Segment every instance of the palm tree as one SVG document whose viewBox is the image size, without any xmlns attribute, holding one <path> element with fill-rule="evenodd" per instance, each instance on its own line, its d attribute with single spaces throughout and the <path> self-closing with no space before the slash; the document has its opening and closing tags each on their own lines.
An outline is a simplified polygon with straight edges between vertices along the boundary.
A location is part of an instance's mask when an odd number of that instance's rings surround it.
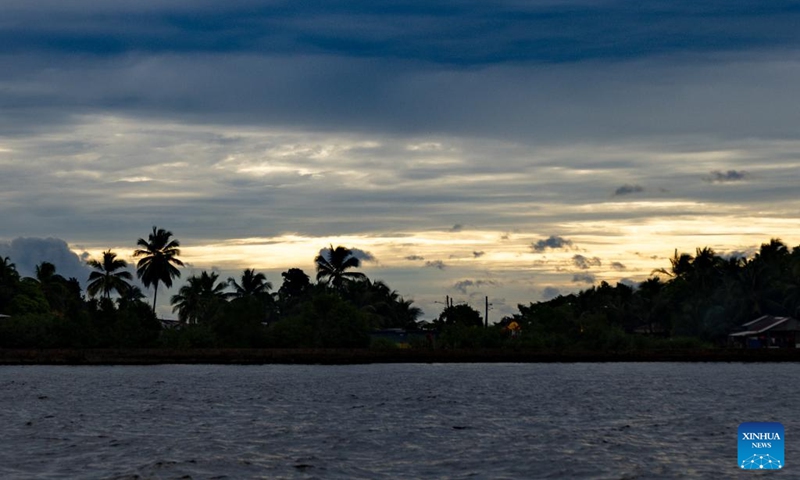
<svg viewBox="0 0 800 480">
<path fill-rule="evenodd" d="M 121 309 L 127 308 L 140 302 L 145 298 L 145 296 L 141 289 L 137 286 L 133 285 L 130 285 L 121 292 L 119 292 L 121 296 L 117 299 L 118 307 Z"/>
<path fill-rule="evenodd" d="M 0 313 L 6 313 L 4 312 L 11 300 L 15 295 L 20 278 L 19 274 L 14 263 L 12 263 L 9 257 L 0 257 Z"/>
<path fill-rule="evenodd" d="M 334 249 L 332 245 L 327 250 L 327 259 L 324 251 L 319 254 L 315 259 L 317 274 L 317 280 L 332 286 L 339 291 L 346 282 L 364 279 L 367 276 L 362 273 L 358 272 L 347 271 L 348 269 L 358 267 L 360 263 L 359 259 L 355 257 L 350 249 L 342 246 L 338 246 Z"/>
<path fill-rule="evenodd" d="M 7 257 L 0 257 L 0 285 L 5 285 L 9 284 L 14 283 L 19 280 L 19 273 L 17 272 L 15 264 L 11 262 L 10 258 L 6 256 Z"/>
<path fill-rule="evenodd" d="M 394 306 L 396 322 L 398 327 L 408 329 L 412 329 L 417 328 L 417 321 L 420 315 L 422 315 L 422 310 L 418 307 L 412 305 L 414 300 L 405 300 L 401 296 Z"/>
<path fill-rule="evenodd" d="M 179 293 L 172 297 L 173 312 L 177 312 L 181 321 L 187 323 L 198 323 L 207 319 L 219 303 L 225 300 L 227 295 L 224 290 L 228 284 L 222 282 L 218 283 L 219 275 L 215 272 L 210 273 L 203 271 L 200 276 L 192 276 L 187 279 L 187 284 L 180 288 Z"/>
<path fill-rule="evenodd" d="M 231 296 L 238 298 L 253 296 L 261 296 L 268 293 L 272 288 L 272 284 L 266 280 L 266 276 L 262 273 L 256 273 L 254 269 L 245 269 L 241 276 L 241 283 L 237 283 L 233 277 L 228 278 L 228 282 L 235 291 Z"/>
<path fill-rule="evenodd" d="M 656 269 L 651 273 L 662 273 L 674 278 L 682 278 L 689 274 L 692 270 L 692 265 L 693 257 L 689 254 L 683 253 L 679 256 L 676 248 L 674 254 L 670 261 L 671 266 L 669 270 L 662 268 Z"/>
<path fill-rule="evenodd" d="M 45 285 L 49 284 L 57 280 L 56 275 L 56 269 L 55 265 L 49 262 L 43 262 L 35 267 L 35 275 L 36 279 L 40 284 Z"/>
<path fill-rule="evenodd" d="M 117 258 L 117 254 L 109 250 L 103 252 L 103 257 L 102 262 L 94 259 L 87 261 L 88 265 L 95 269 L 89 276 L 89 283 L 87 287 L 87 292 L 90 296 L 94 296 L 101 292 L 106 298 L 110 298 L 110 294 L 112 289 L 121 295 L 132 287 L 126 280 L 132 280 L 132 274 L 125 269 L 128 265 L 125 260 Z"/>
<path fill-rule="evenodd" d="M 137 245 L 143 248 L 134 251 L 134 257 L 143 257 L 137 264 L 137 274 L 146 288 L 154 284 L 153 312 L 155 310 L 159 283 L 163 283 L 168 288 L 172 286 L 172 278 L 180 278 L 180 272 L 175 266 L 183 266 L 183 262 L 177 258 L 180 253 L 178 240 L 170 240 L 172 232 L 153 226 L 153 230 L 147 241 L 142 238 L 138 239 Z"/>
</svg>

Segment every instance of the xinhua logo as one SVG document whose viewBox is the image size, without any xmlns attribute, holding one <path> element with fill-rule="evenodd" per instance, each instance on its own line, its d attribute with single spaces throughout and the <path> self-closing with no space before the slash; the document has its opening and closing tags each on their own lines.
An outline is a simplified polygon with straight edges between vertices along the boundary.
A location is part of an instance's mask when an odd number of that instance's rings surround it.
<svg viewBox="0 0 800 480">
<path fill-rule="evenodd" d="M 784 456 L 784 428 L 782 424 L 777 422 L 750 422 L 740 424 L 738 430 L 738 464 L 741 469 L 754 470 L 770 470 L 781 469 L 785 467 Z"/>
</svg>

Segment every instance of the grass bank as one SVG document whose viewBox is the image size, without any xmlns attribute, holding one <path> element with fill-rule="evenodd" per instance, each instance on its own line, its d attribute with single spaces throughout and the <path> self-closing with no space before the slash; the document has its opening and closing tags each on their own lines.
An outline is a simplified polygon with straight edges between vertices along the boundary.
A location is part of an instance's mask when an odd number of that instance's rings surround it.
<svg viewBox="0 0 800 480">
<path fill-rule="evenodd" d="M 160 349 L 0 349 L 0 365 L 146 365 L 169 364 L 313 364 L 336 365 L 382 363 L 546 363 L 599 362 L 800 362 L 800 350 L 758 350 L 718 349 L 630 352 L 555 352 L 478 349 L 472 350 L 415 350 L 331 349 Z"/>
</svg>

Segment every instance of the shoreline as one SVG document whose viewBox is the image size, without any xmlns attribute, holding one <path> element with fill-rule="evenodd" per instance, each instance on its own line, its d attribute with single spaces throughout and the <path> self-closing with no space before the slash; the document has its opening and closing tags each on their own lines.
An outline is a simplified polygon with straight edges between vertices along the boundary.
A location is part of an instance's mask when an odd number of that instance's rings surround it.
<svg viewBox="0 0 800 480">
<path fill-rule="evenodd" d="M 588 363 L 623 362 L 800 362 L 800 349 L 770 350 L 715 349 L 701 350 L 634 352 L 574 352 L 564 353 L 533 351 L 482 350 L 386 350 L 352 349 L 192 349 L 155 349 L 0 349 L 0 366 L 25 365 L 145 365 L 178 364 L 260 365 L 273 364 L 302 364 L 339 365 L 385 363 Z"/>
</svg>

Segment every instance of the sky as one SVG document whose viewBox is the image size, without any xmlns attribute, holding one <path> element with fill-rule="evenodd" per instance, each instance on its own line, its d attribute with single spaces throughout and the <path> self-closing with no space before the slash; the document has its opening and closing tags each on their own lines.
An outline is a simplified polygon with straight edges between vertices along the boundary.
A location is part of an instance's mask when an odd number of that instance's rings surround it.
<svg viewBox="0 0 800 480">
<path fill-rule="evenodd" d="M 607 282 L 635 284 L 669 263 L 672 253 L 708 246 L 725 255 L 748 255 L 772 237 L 800 245 L 800 1 L 420 1 L 365 1 L 73 0 L 3 0 L 0 23 L 0 249 L 28 276 L 39 261 L 52 260 L 63 274 L 86 280 L 85 261 L 110 248 L 128 261 L 138 238 L 147 236 L 153 225 L 170 230 L 182 244 L 183 278 L 213 269 L 224 279 L 250 267 L 264 272 L 277 288 L 284 270 L 296 266 L 314 276 L 313 257 L 330 244 L 358 249 L 364 274 L 383 281 L 422 307 L 428 320 L 439 314 L 446 295 L 481 309 L 486 295 L 491 301 L 490 321 L 515 312 L 516 307 Z M 158 313 L 173 316 L 165 301 Z"/>
</svg>

